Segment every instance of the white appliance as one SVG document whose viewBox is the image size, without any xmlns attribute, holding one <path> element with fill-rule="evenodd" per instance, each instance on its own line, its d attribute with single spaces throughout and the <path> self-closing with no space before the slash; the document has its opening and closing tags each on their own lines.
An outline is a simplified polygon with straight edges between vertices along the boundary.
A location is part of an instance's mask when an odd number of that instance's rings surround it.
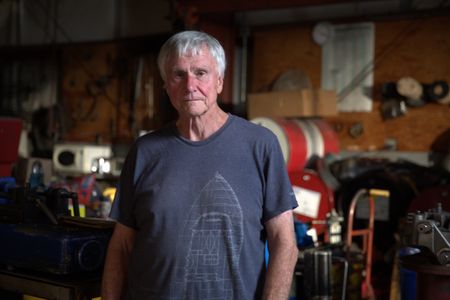
<svg viewBox="0 0 450 300">
<path fill-rule="evenodd" d="M 87 174 L 92 173 L 92 166 L 94 162 L 100 158 L 109 159 L 112 155 L 112 149 L 110 145 L 81 144 L 79 143 L 63 143 L 54 145 L 53 157 L 54 170 L 61 173 L 78 174 Z"/>
</svg>

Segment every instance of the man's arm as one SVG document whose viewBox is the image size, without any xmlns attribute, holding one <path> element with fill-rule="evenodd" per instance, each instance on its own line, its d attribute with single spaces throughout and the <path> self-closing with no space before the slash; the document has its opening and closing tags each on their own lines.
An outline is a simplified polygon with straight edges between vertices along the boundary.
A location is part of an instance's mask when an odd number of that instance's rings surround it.
<svg viewBox="0 0 450 300">
<path fill-rule="evenodd" d="M 127 280 L 127 274 L 129 257 L 134 243 L 135 235 L 135 230 L 119 223 L 117 223 L 110 241 L 104 267 L 102 282 L 102 299 L 107 300 L 122 299 L 125 291 L 125 287 Z"/>
<path fill-rule="evenodd" d="M 293 215 L 291 209 L 271 219 L 265 223 L 268 238 L 269 258 L 269 263 L 264 287 L 263 298 L 264 300 L 275 299 L 288 299 L 295 267 L 298 257 L 298 249 L 296 243 Z"/>
</svg>

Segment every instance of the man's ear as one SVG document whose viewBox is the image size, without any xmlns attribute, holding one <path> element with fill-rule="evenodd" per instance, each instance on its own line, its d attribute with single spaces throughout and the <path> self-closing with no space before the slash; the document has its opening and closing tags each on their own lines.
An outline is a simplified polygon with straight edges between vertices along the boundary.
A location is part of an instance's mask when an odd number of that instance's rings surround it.
<svg viewBox="0 0 450 300">
<path fill-rule="evenodd" d="M 223 83 L 224 81 L 222 76 L 221 75 L 218 79 L 217 85 L 216 88 L 217 94 L 220 94 L 222 92 L 223 88 Z"/>
</svg>

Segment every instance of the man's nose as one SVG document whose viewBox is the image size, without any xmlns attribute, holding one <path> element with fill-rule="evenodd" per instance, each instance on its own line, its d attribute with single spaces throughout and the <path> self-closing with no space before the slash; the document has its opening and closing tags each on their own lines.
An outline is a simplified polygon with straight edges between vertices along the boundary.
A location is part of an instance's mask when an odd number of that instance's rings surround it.
<svg viewBox="0 0 450 300">
<path fill-rule="evenodd" d="M 196 79 L 194 75 L 192 74 L 188 74 L 186 77 L 186 87 L 189 92 L 192 92 L 196 90 Z"/>
</svg>

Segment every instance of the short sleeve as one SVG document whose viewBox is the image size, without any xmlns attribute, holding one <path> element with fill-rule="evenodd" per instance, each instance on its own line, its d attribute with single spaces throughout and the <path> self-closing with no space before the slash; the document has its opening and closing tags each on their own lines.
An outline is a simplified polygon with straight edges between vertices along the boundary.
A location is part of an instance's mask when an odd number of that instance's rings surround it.
<svg viewBox="0 0 450 300">
<path fill-rule="evenodd" d="M 269 135 L 266 153 L 264 169 L 265 184 L 263 219 L 263 223 L 274 217 L 288 210 L 293 209 L 298 206 L 286 168 L 286 167 L 278 141 L 274 135 Z"/>
</svg>

